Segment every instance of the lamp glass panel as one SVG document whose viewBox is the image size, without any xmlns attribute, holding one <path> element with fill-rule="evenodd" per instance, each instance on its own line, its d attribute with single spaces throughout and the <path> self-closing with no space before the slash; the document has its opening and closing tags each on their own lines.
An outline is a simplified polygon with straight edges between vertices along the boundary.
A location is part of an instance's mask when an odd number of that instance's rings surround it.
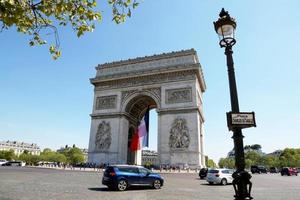
<svg viewBox="0 0 300 200">
<path fill-rule="evenodd" d="M 219 27 L 217 33 L 218 31 L 218 34 L 223 36 L 226 37 L 232 37 L 234 32 L 234 27 L 232 25 L 226 24 L 224 25 L 223 25 Z"/>
</svg>

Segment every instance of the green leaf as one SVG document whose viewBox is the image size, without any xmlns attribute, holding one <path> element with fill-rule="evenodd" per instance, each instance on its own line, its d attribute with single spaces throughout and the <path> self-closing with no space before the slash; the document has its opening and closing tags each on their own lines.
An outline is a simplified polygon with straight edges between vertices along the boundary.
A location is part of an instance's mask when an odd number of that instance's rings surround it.
<svg viewBox="0 0 300 200">
<path fill-rule="evenodd" d="M 127 16 L 130 17 L 131 17 L 131 10 L 129 8 L 128 11 Z"/>
</svg>

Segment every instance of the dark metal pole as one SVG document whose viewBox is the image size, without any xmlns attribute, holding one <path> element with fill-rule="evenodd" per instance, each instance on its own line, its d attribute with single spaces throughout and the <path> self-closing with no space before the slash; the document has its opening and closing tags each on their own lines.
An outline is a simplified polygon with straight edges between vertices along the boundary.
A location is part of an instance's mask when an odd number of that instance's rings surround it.
<svg viewBox="0 0 300 200">
<path fill-rule="evenodd" d="M 235 191 L 235 199 L 238 200 L 252 199 L 251 194 L 250 196 L 252 184 L 250 181 L 251 175 L 245 171 L 245 163 L 244 152 L 243 137 L 241 128 L 235 128 L 233 131 L 234 148 L 235 154 L 235 159 L 236 171 L 233 175 L 234 181 L 233 183 Z M 232 113 L 239 113 L 239 108 L 238 97 L 235 78 L 234 65 L 232 54 L 233 54 L 232 47 L 231 45 L 227 45 L 225 49 L 225 53 L 227 60 L 228 74 L 231 103 Z M 249 185 L 249 188 L 246 186 Z"/>
</svg>

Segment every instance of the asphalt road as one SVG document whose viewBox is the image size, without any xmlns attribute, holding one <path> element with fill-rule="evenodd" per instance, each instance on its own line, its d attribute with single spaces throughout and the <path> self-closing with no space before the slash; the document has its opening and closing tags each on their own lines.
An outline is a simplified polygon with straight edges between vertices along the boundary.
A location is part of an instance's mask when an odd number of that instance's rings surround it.
<svg viewBox="0 0 300 200">
<path fill-rule="evenodd" d="M 91 172 L 69 171 L 50 169 L 19 167 L 0 167 L 0 200 L 86 200 L 92 200 L 96 199 L 103 200 L 150 200 L 154 199 L 169 200 L 187 200 L 191 199 L 212 200 L 228 200 L 233 199 L 233 189 L 232 185 L 223 186 L 215 185 L 208 185 L 205 180 L 199 180 L 197 173 L 183 174 L 162 174 L 165 179 L 165 184 L 160 190 L 156 190 L 148 188 L 136 188 L 123 192 L 113 191 L 109 191 L 106 187 L 101 184 L 102 172 Z M 264 174 L 262 175 L 253 175 L 252 179 L 253 185 L 253 192 L 252 196 L 257 200 L 300 200 L 300 176 L 283 177 L 278 174 Z"/>
</svg>

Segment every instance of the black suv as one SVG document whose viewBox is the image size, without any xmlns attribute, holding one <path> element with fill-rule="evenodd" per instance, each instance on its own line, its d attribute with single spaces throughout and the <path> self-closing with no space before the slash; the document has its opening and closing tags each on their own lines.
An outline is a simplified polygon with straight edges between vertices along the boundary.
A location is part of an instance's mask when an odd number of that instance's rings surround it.
<svg viewBox="0 0 300 200">
<path fill-rule="evenodd" d="M 207 175 L 208 171 L 208 168 L 201 168 L 199 172 L 199 175 L 200 179 L 204 179 Z"/>
<path fill-rule="evenodd" d="M 251 166 L 251 172 L 252 174 L 256 173 L 260 174 L 263 173 L 267 173 L 267 170 L 265 166 Z"/>
</svg>

